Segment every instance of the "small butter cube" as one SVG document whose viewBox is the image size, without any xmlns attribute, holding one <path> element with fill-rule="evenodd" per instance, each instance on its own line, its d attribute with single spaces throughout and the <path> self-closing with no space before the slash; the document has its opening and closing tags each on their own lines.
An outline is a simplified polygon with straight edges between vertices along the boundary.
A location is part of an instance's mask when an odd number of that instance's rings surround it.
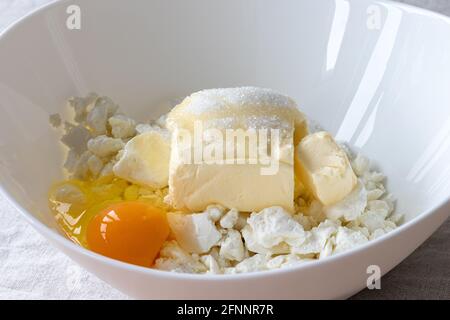
<svg viewBox="0 0 450 320">
<path fill-rule="evenodd" d="M 170 137 L 169 133 L 162 130 L 156 130 L 143 133 L 131 139 L 125 146 L 122 156 L 114 166 L 113 170 L 115 175 L 126 180 L 139 184 L 157 188 L 162 188 L 168 185 L 170 150 Z"/>
<path fill-rule="evenodd" d="M 168 213 L 167 217 L 171 229 L 177 241 L 183 249 L 191 253 L 203 253 L 207 252 L 221 239 L 222 235 L 217 229 L 214 223 L 210 218 L 208 212 L 194 214 L 172 213 Z"/>
<path fill-rule="evenodd" d="M 328 132 L 318 132 L 307 136 L 298 144 L 296 155 L 296 173 L 309 191 L 324 205 L 330 205 L 338 202 L 343 199 L 353 190 L 357 183 L 357 178 L 351 167 L 350 163 L 344 150 L 343 151 Z"/>
</svg>

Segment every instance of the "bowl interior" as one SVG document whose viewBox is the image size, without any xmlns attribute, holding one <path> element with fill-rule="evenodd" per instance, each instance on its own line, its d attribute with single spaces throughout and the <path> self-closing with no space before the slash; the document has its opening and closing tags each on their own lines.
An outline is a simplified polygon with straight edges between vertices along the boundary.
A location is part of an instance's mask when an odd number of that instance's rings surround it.
<svg viewBox="0 0 450 320">
<path fill-rule="evenodd" d="M 81 30 L 69 30 L 66 24 L 69 14 L 65 11 L 71 2 L 61 1 L 23 20 L 0 38 L 0 184 L 9 195 L 32 214 L 48 225 L 53 221 L 48 212 L 46 197 L 49 185 L 62 177 L 63 151 L 58 141 L 60 133 L 49 126 L 49 114 L 64 112 L 67 97 L 95 91 L 111 97 L 119 103 L 123 111 L 141 121 L 153 118 L 167 111 L 168 102 L 203 88 L 251 85 L 273 88 L 293 97 L 308 116 L 370 158 L 388 177 L 388 187 L 398 200 L 398 208 L 409 220 L 444 200 L 450 195 L 450 73 L 450 23 L 446 18 L 415 9 L 381 1 L 356 1 L 338 0 L 316 1 L 200 1 L 135 1 L 126 5 L 120 0 L 79 0 L 78 4 L 81 10 Z"/>
</svg>

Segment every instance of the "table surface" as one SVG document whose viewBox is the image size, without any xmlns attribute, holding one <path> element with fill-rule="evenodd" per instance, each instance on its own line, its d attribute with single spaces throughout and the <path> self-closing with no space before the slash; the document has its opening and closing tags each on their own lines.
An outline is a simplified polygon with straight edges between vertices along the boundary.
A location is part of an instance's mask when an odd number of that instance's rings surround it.
<svg viewBox="0 0 450 320">
<path fill-rule="evenodd" d="M 19 214 L 5 199 L 0 196 L 0 275 L 0 299 L 127 299 L 127 297 L 92 275 L 83 270 L 49 244 L 28 225 Z M 365 290 L 355 295 L 352 299 L 450 299 L 450 219 L 438 231 L 408 258 L 381 279 L 381 290 Z M 14 21 L 36 7 L 51 1 L 49 0 L 0 0 L 0 31 Z M 400 0 L 399 1 L 419 6 L 445 14 L 450 15 L 450 0 Z"/>
</svg>

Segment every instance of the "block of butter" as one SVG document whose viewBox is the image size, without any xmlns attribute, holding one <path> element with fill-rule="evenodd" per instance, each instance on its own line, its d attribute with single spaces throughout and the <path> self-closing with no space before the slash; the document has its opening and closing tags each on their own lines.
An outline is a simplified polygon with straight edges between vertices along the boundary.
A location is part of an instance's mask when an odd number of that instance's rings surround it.
<svg viewBox="0 0 450 320">
<path fill-rule="evenodd" d="M 135 183 L 158 188 L 166 187 L 168 183 L 168 179 L 170 152 L 170 134 L 167 130 L 162 129 L 158 130 L 153 130 L 139 134 L 127 142 L 120 158 L 113 168 L 114 174 L 119 177 Z"/>
<path fill-rule="evenodd" d="M 193 94 L 185 99 L 169 113 L 167 120 L 167 128 L 172 131 L 171 154 L 169 169 L 169 194 L 167 199 L 173 207 L 180 210 L 199 211 L 204 210 L 208 205 L 217 204 L 247 212 L 258 211 L 274 205 L 280 206 L 290 211 L 294 210 L 294 145 L 307 134 L 307 127 L 305 118 L 292 99 L 268 89 L 249 87 L 237 88 L 204 90 Z"/>
<path fill-rule="evenodd" d="M 338 202 L 343 199 L 353 190 L 357 183 L 357 178 L 353 170 L 345 152 L 340 147 L 329 133 L 325 132 L 318 132 L 307 136 L 299 143 L 296 152 L 296 173 L 307 189 L 323 204 L 328 206 Z"/>
</svg>

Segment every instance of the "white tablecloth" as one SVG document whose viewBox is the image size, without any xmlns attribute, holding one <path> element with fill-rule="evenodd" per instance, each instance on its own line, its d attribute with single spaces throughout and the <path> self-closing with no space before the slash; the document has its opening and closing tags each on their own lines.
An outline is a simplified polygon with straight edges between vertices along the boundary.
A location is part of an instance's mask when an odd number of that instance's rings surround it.
<svg viewBox="0 0 450 320">
<path fill-rule="evenodd" d="M 12 206 L 4 198 L 0 197 L 0 299 L 120 299 L 126 297 L 100 280 L 86 272 L 61 253 L 51 246 L 45 239 L 32 229 Z"/>
</svg>

